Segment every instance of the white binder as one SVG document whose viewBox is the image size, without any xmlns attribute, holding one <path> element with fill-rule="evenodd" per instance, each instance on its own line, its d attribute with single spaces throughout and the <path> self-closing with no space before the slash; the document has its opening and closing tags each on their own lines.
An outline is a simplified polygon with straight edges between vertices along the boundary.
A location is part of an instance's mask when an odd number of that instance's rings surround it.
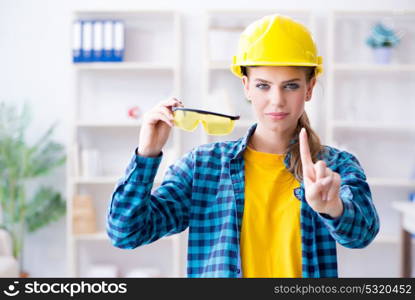
<svg viewBox="0 0 415 300">
<path fill-rule="evenodd" d="M 104 51 L 104 60 L 107 61 L 113 61 L 114 51 L 114 44 L 113 21 L 111 20 L 108 20 L 104 21 L 104 40 L 103 38 L 104 45 L 103 43 Z"/>
<path fill-rule="evenodd" d="M 124 53 L 124 42 L 125 38 L 124 27 L 124 21 L 120 21 L 116 20 L 118 21 L 114 21 L 114 60 L 117 61 L 123 61 Z"/>
<path fill-rule="evenodd" d="M 82 61 L 82 54 L 81 50 L 82 44 L 82 24 L 80 20 L 78 20 L 73 23 L 72 30 L 72 50 L 73 62 L 77 63 Z"/>
<path fill-rule="evenodd" d="M 104 53 L 103 48 L 103 22 L 99 20 L 95 20 L 93 23 L 93 46 L 92 44 L 93 52 L 93 60 L 96 61 L 103 61 L 103 57 Z"/>
<path fill-rule="evenodd" d="M 89 62 L 93 61 L 92 50 L 92 42 L 93 38 L 92 25 L 92 21 L 86 20 L 87 21 L 83 21 L 82 28 L 83 28 L 82 33 L 82 43 L 83 61 L 85 62 Z"/>
</svg>

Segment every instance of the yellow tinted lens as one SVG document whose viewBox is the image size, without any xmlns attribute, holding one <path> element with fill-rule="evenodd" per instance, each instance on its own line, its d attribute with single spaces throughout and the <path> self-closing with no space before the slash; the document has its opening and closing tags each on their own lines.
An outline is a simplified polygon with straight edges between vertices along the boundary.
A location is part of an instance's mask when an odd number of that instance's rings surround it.
<svg viewBox="0 0 415 300">
<path fill-rule="evenodd" d="M 231 120 L 230 118 L 213 115 L 208 114 L 203 116 L 203 125 L 205 129 L 206 132 L 211 135 L 225 135 L 231 133 L 234 127 L 234 120 Z"/>
<path fill-rule="evenodd" d="M 184 130 L 189 131 L 194 131 L 197 126 L 199 121 L 198 118 L 198 114 L 194 112 L 188 111 L 176 110 L 178 111 L 174 111 L 174 121 L 175 125 Z"/>
</svg>

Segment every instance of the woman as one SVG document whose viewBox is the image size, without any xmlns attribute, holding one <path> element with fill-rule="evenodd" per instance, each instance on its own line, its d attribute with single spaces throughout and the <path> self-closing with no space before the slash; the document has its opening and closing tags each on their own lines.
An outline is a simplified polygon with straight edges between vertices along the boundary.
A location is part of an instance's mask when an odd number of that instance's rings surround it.
<svg viewBox="0 0 415 300">
<path fill-rule="evenodd" d="M 374 239 L 379 230 L 379 220 L 364 173 L 357 159 L 350 153 L 328 146 L 322 146 L 316 133 L 312 130 L 304 108 L 305 101 L 310 101 L 317 77 L 322 71 L 322 59 L 317 54 L 316 47 L 308 30 L 302 25 L 287 17 L 272 14 L 252 23 L 241 35 L 237 54 L 233 60 L 231 71 L 242 79 L 245 95 L 251 102 L 258 122 L 251 127 L 245 136 L 236 141 L 213 143 L 196 147 L 168 168 L 162 184 L 152 193 L 153 181 L 162 157 L 162 149 L 174 125 L 172 107 L 184 107 L 179 100 L 173 98 L 159 104 L 145 115 L 140 133 L 139 144 L 125 175 L 116 188 L 109 206 L 107 232 L 116 247 L 129 249 L 153 242 L 161 237 L 181 232 L 189 227 L 188 262 L 188 277 L 337 277 L 336 242 L 348 248 L 364 248 Z"/>
</svg>

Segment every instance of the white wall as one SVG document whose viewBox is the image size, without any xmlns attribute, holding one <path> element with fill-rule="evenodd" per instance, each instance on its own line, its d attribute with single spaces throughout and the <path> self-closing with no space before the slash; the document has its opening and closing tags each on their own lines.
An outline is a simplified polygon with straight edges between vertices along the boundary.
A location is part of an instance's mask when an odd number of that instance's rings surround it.
<svg viewBox="0 0 415 300">
<path fill-rule="evenodd" d="M 156 0 L 151 1 L 123 0 L 114 1 L 94 0 L 73 1 L 55 0 L 0 0 L 0 100 L 15 102 L 29 101 L 33 105 L 35 118 L 29 138 L 34 139 L 54 121 L 60 122 L 56 132 L 56 138 L 63 143 L 67 143 L 70 135 L 69 123 L 71 116 L 72 85 L 70 39 L 70 24 L 73 10 L 86 9 L 175 9 L 181 12 L 184 20 L 184 51 L 183 55 L 184 81 L 182 99 L 187 103 L 196 103 L 201 98 L 202 38 L 202 15 L 205 9 L 232 9 L 243 8 L 264 9 L 268 8 L 295 9 L 310 9 L 320 16 L 332 9 L 410 9 L 415 10 L 415 0 L 366 0 L 330 1 L 326 0 L 278 1 L 273 0 L 261 1 L 250 1 L 242 0 L 228 1 L 212 0 L 208 1 L 172 0 L 168 1 Z M 25 250 L 25 268 L 33 276 L 66 276 L 65 220 L 62 220 L 28 237 Z M 60 177 L 54 176 L 54 182 L 64 191 L 64 171 L 59 171 Z M 187 143 L 184 148 L 190 148 Z"/>
</svg>

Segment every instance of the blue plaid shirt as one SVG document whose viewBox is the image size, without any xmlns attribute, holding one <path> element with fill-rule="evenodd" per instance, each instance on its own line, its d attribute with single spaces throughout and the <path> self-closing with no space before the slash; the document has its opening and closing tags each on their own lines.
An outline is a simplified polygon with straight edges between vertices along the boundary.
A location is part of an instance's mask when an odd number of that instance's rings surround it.
<svg viewBox="0 0 415 300">
<path fill-rule="evenodd" d="M 162 157 L 148 158 L 134 155 L 125 175 L 116 186 L 108 209 L 107 224 L 107 232 L 114 246 L 125 249 L 132 249 L 155 241 L 162 237 L 182 232 L 189 227 L 187 277 L 241 277 L 240 236 L 244 203 L 244 163 L 243 154 L 249 138 L 257 127 L 255 123 L 245 136 L 235 141 L 219 142 L 200 146 L 195 148 L 169 167 L 160 186 L 152 191 L 154 178 Z M 301 204 L 302 277 L 338 277 L 337 265 L 336 242 L 348 248 L 362 248 L 368 245 L 375 237 L 379 230 L 379 219 L 371 198 L 371 194 L 364 172 L 357 159 L 352 154 L 325 145 L 325 150 L 319 158 L 324 160 L 329 168 L 341 175 L 340 197 L 345 209 L 340 217 L 333 219 L 326 215 L 315 212 L 306 202 L 303 181 L 300 186 L 292 191 Z M 289 154 L 284 159 L 288 167 Z"/>
</svg>

